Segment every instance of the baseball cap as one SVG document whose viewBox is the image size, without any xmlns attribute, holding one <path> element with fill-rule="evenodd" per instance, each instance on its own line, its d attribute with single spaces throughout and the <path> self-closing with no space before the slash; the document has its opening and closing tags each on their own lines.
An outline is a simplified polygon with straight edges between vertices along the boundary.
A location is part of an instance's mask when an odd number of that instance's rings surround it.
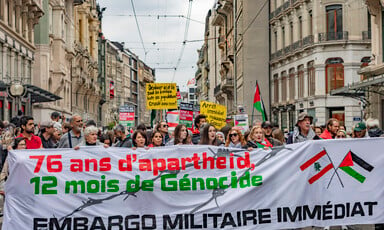
<svg viewBox="0 0 384 230">
<path fill-rule="evenodd" d="M 309 118 L 311 123 L 312 123 L 313 119 L 313 117 L 304 112 L 303 112 L 299 114 L 298 118 L 298 122 L 301 121 L 302 121 L 306 118 Z"/>
<path fill-rule="evenodd" d="M 271 122 L 267 121 L 262 122 L 262 126 L 261 124 L 262 128 L 266 129 L 264 128 L 273 128 L 273 124 L 272 126 Z"/>
<path fill-rule="evenodd" d="M 361 123 L 357 123 L 354 128 L 353 130 L 359 132 L 366 129 L 366 126 L 364 122 L 359 122 Z"/>
</svg>

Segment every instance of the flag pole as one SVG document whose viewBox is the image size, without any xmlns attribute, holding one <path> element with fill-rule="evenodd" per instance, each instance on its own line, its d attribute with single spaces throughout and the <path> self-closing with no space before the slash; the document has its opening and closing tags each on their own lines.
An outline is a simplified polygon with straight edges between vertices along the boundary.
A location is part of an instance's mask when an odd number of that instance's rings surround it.
<svg viewBox="0 0 384 230">
<path fill-rule="evenodd" d="M 255 108 L 254 103 L 253 101 L 252 107 L 253 109 L 252 110 L 252 114 L 251 125 L 253 128 L 254 114 L 254 108 L 255 110 L 254 106 Z M 256 93 L 257 85 L 257 81 L 256 79 L 256 84 L 255 91 Z"/>
</svg>

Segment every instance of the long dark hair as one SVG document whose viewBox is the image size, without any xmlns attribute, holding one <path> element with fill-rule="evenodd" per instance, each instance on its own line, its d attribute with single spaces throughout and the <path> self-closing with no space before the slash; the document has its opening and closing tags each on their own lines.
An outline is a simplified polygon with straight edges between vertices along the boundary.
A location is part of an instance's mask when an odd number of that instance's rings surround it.
<svg viewBox="0 0 384 230">
<path fill-rule="evenodd" d="M 145 140 L 145 146 L 149 145 L 148 144 L 148 142 L 146 134 L 141 130 L 137 130 L 133 133 L 132 140 L 133 144 L 136 148 L 137 147 L 136 138 L 139 133 Z"/>
<path fill-rule="evenodd" d="M 213 125 L 206 123 L 204 126 L 204 127 L 201 133 L 201 137 L 200 142 L 199 144 L 204 145 L 210 145 L 209 140 L 209 129 L 210 127 L 214 127 L 216 129 Z M 217 140 L 216 136 L 212 143 L 212 145 L 217 145 L 215 146 L 219 145 L 218 138 Z"/>
<path fill-rule="evenodd" d="M 151 144 L 154 145 L 153 141 L 152 141 L 155 135 L 158 133 L 160 134 L 162 138 L 162 142 L 160 146 L 164 146 L 163 141 L 164 138 L 160 131 L 156 131 L 156 130 L 152 132 L 150 139 Z"/>
<path fill-rule="evenodd" d="M 25 141 L 25 138 L 23 137 L 17 137 L 19 138 L 15 138 L 14 141 L 13 146 L 12 144 L 12 149 L 17 149 L 18 146 L 21 141 Z"/>
<path fill-rule="evenodd" d="M 176 145 L 180 143 L 182 144 L 188 144 L 188 139 L 189 133 L 187 128 L 185 124 L 178 124 L 175 129 L 174 134 L 174 145 Z M 180 142 L 179 137 L 181 133 L 181 129 L 184 127 L 185 127 L 187 134 L 185 139 L 184 139 Z"/>
</svg>

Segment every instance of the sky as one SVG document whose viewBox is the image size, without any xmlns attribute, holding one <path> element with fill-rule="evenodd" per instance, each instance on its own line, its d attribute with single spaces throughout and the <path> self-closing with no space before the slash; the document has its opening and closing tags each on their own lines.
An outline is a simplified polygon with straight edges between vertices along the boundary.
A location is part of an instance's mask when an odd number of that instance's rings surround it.
<svg viewBox="0 0 384 230">
<path fill-rule="evenodd" d="M 188 12 L 189 0 L 132 0 L 135 8 L 138 23 L 144 45 L 141 42 L 133 11 L 131 0 L 97 0 L 101 7 L 107 7 L 103 15 L 102 28 L 104 35 L 108 40 L 114 41 L 125 42 L 125 47 L 133 52 L 150 67 L 155 69 L 156 73 L 156 82 L 176 82 L 182 91 L 186 91 L 186 85 L 188 80 L 194 78 L 197 67 L 196 63 L 198 59 L 198 55 L 197 50 L 202 46 L 204 37 L 205 22 L 205 18 L 209 10 L 213 7 L 215 0 L 193 0 L 192 4 L 187 41 L 201 40 L 197 42 L 187 42 L 178 69 L 174 70 L 180 57 L 183 44 Z"/>
</svg>

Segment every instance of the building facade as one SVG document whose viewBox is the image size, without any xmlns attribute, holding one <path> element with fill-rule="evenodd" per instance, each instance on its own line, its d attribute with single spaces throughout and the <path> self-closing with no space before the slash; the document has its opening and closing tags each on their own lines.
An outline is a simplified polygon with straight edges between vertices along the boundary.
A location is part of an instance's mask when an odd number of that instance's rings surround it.
<svg viewBox="0 0 384 230">
<path fill-rule="evenodd" d="M 267 112 L 269 109 L 269 57 L 268 59 L 269 47 L 268 7 L 264 1 L 240 0 L 218 0 L 212 10 L 208 12 L 206 20 L 205 39 L 204 45 L 199 52 L 199 69 L 196 74 L 197 89 L 198 95 L 200 100 L 206 99 L 226 106 L 228 115 L 236 115 L 238 107 L 243 107 L 249 115 L 255 115 L 249 119 L 261 119 L 261 114 L 253 113 L 253 98 L 257 82 L 263 90 L 264 102 Z M 199 76 L 201 70 L 201 81 Z"/>
<path fill-rule="evenodd" d="M 74 37 L 75 33 L 74 18 L 74 8 L 77 3 L 72 0 L 43 0 L 43 8 L 46 13 L 40 20 L 35 30 L 35 37 L 36 49 L 35 62 L 33 67 L 34 71 L 34 84 L 52 93 L 61 97 L 63 99 L 49 103 L 43 103 L 35 104 L 34 109 L 34 116 L 37 120 L 41 121 L 50 119 L 50 114 L 55 111 L 59 112 L 69 118 L 72 113 L 72 83 L 71 73 L 73 65 L 77 65 L 73 61 L 75 55 L 74 46 Z"/>
<path fill-rule="evenodd" d="M 25 114 L 32 115 L 32 105 L 36 103 L 54 101 L 59 98 L 38 87 L 34 86 L 33 71 L 33 67 L 36 47 L 35 46 L 34 29 L 40 18 L 44 15 L 43 4 L 42 0 L 34 0 L 30 1 L 22 0 L 13 1 L 7 0 L 1 0 L 0 3 L 0 120 L 10 120 L 20 110 Z M 21 90 L 12 96 L 11 89 L 16 85 Z"/>
<path fill-rule="evenodd" d="M 298 113 L 305 112 L 313 116 L 315 125 L 324 125 L 327 120 L 332 117 L 339 120 L 350 129 L 354 123 L 359 122 L 362 118 L 360 99 L 353 95 L 337 94 L 335 91 L 354 82 L 360 81 L 361 77 L 357 72 L 360 67 L 369 63 L 371 43 L 367 36 L 369 28 L 367 7 L 359 1 L 329 0 L 318 1 L 296 0 L 272 0 L 270 8 L 270 21 L 271 53 L 270 59 L 271 77 L 272 120 L 279 124 L 282 129 L 288 129 L 292 130 L 296 122 Z"/>
<path fill-rule="evenodd" d="M 138 86 L 139 88 L 138 93 L 139 91 L 138 98 L 138 104 L 137 108 L 138 120 L 139 124 L 142 123 L 147 125 L 147 126 L 151 124 L 151 110 L 147 110 L 146 107 L 146 84 L 155 82 L 155 70 L 151 68 L 143 62 L 144 61 L 139 60 L 138 65 L 138 76 L 139 82 Z"/>
<path fill-rule="evenodd" d="M 99 121 L 99 105 L 101 98 L 102 87 L 100 86 L 98 76 L 98 45 L 97 41 L 99 36 L 99 26 L 100 22 L 98 16 L 96 1 L 94 0 L 84 0 L 82 3 L 74 7 L 74 23 L 75 27 L 74 42 L 74 53 L 73 64 L 71 69 L 72 85 L 72 113 L 81 115 L 84 121 L 91 120 Z"/>
</svg>

